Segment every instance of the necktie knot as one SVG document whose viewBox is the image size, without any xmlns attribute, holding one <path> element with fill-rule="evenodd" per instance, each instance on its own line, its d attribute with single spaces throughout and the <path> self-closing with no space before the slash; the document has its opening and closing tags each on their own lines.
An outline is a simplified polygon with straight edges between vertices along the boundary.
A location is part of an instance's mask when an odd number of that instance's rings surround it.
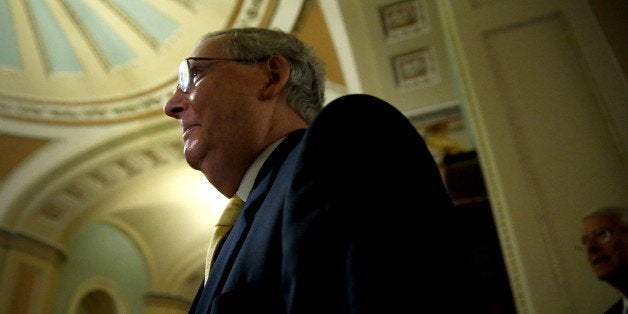
<svg viewBox="0 0 628 314">
<path fill-rule="evenodd" d="M 216 225 L 217 226 L 233 226 L 238 215 L 244 203 L 242 199 L 235 194 L 230 200 L 224 210 Z"/>
</svg>

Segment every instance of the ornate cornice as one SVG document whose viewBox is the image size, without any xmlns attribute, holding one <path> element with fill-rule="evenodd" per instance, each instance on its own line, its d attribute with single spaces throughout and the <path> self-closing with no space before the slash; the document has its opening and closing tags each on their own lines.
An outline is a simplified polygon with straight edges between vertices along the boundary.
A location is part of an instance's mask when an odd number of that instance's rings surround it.
<svg viewBox="0 0 628 314">
<path fill-rule="evenodd" d="M 6 230 L 0 229 L 0 245 L 10 250 L 20 251 L 51 262 L 55 265 L 58 265 L 65 261 L 66 255 L 63 250 L 45 242 L 20 233 L 14 233 Z"/>
<path fill-rule="evenodd" d="M 53 123 L 70 124 L 100 124 L 124 121 L 151 114 L 159 111 L 171 95 L 174 88 L 172 84 L 167 84 L 154 92 L 124 99 L 85 103 L 80 103 L 44 101 L 0 97 L 0 116 L 23 120 Z"/>
</svg>

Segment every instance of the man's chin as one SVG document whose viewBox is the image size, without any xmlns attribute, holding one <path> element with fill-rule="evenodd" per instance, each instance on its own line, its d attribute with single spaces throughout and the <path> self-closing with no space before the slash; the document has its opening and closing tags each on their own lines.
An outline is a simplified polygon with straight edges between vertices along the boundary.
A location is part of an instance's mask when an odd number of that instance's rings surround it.
<svg viewBox="0 0 628 314">
<path fill-rule="evenodd" d="M 200 170 L 200 162 L 201 158 L 196 154 L 193 152 L 185 149 L 184 154 L 186 161 L 191 168 L 196 170 Z"/>
<path fill-rule="evenodd" d="M 614 274 L 614 270 L 609 267 L 595 267 L 595 272 L 599 280 L 606 281 L 612 281 Z"/>
<path fill-rule="evenodd" d="M 200 164 L 196 161 L 192 161 L 186 158 L 186 160 L 188 164 L 192 169 L 196 170 L 200 170 L 200 166 L 197 164 Z"/>
</svg>

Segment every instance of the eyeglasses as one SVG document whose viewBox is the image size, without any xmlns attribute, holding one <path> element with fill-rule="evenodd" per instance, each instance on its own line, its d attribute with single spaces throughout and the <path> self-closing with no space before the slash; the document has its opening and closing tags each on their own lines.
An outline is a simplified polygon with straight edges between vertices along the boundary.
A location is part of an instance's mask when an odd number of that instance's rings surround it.
<svg viewBox="0 0 628 314">
<path fill-rule="evenodd" d="M 200 61 L 216 61 L 237 62 L 250 63 L 264 61 L 270 57 L 264 57 L 252 60 L 231 58 L 217 58 L 195 57 L 191 57 L 183 60 L 181 62 L 178 69 L 179 75 L 178 84 L 178 88 L 185 93 L 187 93 L 192 83 L 195 83 L 196 78 L 201 72 L 206 67 L 202 67 L 197 70 L 191 71 L 190 66 L 189 60 Z"/>
<path fill-rule="evenodd" d="M 613 230 L 605 228 L 599 228 L 594 230 L 590 233 L 582 236 L 581 241 L 582 246 L 586 246 L 585 247 L 591 243 L 603 244 L 608 242 L 613 237 L 615 233 Z"/>
</svg>

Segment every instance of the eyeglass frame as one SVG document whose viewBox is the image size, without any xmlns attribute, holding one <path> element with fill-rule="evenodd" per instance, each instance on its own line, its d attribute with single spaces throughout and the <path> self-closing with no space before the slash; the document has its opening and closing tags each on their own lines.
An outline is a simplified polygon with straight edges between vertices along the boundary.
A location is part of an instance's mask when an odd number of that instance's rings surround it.
<svg viewBox="0 0 628 314">
<path fill-rule="evenodd" d="M 584 247 L 588 246 L 590 243 L 594 242 L 598 244 L 604 244 L 610 241 L 613 236 L 614 238 L 616 231 L 612 229 L 608 228 L 598 228 L 585 235 L 581 236 L 581 245 Z"/>
<path fill-rule="evenodd" d="M 179 65 L 178 72 L 178 83 L 177 88 L 183 92 L 188 93 L 194 78 L 192 76 L 192 72 L 190 68 L 189 60 L 198 61 L 224 61 L 229 62 L 252 63 L 259 62 L 268 60 L 270 57 L 268 56 L 263 57 L 251 60 L 252 59 L 232 58 L 222 58 L 200 57 L 191 57 L 183 59 Z M 182 83 L 184 79 L 188 79 L 185 87 L 185 89 Z M 187 75 L 184 73 L 187 72 Z"/>
</svg>

